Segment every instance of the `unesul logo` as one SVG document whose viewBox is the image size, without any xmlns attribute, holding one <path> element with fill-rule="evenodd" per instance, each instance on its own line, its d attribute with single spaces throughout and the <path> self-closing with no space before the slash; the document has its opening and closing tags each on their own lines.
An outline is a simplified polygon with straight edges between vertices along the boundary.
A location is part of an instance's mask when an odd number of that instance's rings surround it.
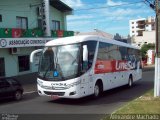
<svg viewBox="0 0 160 120">
<path fill-rule="evenodd" d="M 0 46 L 2 47 L 6 47 L 7 45 L 7 41 L 5 39 L 1 39 L 0 42 Z"/>
</svg>

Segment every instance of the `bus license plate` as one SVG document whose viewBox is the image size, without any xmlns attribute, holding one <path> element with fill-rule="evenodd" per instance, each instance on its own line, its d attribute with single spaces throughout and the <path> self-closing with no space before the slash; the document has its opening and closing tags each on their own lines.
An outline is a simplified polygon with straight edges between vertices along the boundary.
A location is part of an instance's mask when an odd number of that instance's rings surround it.
<svg viewBox="0 0 160 120">
<path fill-rule="evenodd" d="M 57 95 L 51 95 L 51 99 L 55 100 L 60 98 L 59 97 L 58 95 Z"/>
</svg>

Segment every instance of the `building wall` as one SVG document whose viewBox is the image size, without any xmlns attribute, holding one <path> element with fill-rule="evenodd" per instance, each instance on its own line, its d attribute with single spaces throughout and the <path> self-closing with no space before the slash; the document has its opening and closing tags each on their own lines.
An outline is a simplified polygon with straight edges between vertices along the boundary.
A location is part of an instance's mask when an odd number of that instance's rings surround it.
<svg viewBox="0 0 160 120">
<path fill-rule="evenodd" d="M 52 20 L 55 20 L 60 21 L 60 29 L 62 30 L 66 30 L 67 29 L 66 26 L 66 21 L 65 17 L 66 17 L 65 13 L 63 13 L 59 11 L 51 6 L 50 7 L 50 27 L 52 24 Z"/>
<path fill-rule="evenodd" d="M 155 59 L 154 55 L 155 57 L 155 51 L 150 49 L 150 50 L 147 51 L 147 64 L 154 64 Z"/>
<path fill-rule="evenodd" d="M 20 48 L 20 52 L 19 54 L 15 54 L 15 55 L 10 53 L 9 49 L 8 48 L 0 49 L 0 58 L 4 58 L 5 64 L 5 76 L 9 77 L 11 76 L 20 75 L 32 72 L 31 69 L 31 67 L 29 71 L 21 72 L 19 72 L 18 57 L 18 56 L 29 55 L 30 55 L 30 53 L 34 50 L 36 49 L 33 47 L 27 47 L 25 48 Z"/>
<path fill-rule="evenodd" d="M 138 23 L 137 24 L 138 21 L 147 20 L 144 18 L 140 18 L 142 19 L 131 20 L 129 21 L 130 31 L 130 36 L 137 36 L 138 34 L 138 32 L 136 32 L 140 29 L 138 27 L 137 29 Z M 135 33 L 132 32 L 133 30 L 134 32 Z M 144 27 L 144 29 L 145 29 L 145 28 Z"/>
<path fill-rule="evenodd" d="M 29 29 L 36 28 L 38 23 L 37 22 L 38 17 L 37 14 L 37 7 L 39 6 L 35 6 L 29 7 L 32 5 L 41 5 L 39 4 L 43 1 L 41 0 L 1 0 L 0 3 L 0 13 L 2 16 L 2 22 L 0 22 L 0 28 L 16 28 L 16 16 L 25 17 L 29 18 L 28 19 L 28 27 Z M 60 21 L 62 30 L 66 30 L 66 23 L 65 14 L 59 11 L 51 6 L 50 7 L 50 24 L 52 20 L 56 20 Z"/>
<path fill-rule="evenodd" d="M 16 28 L 16 17 L 27 17 L 28 21 L 28 29 L 38 28 L 38 19 L 41 17 L 37 15 L 37 7 L 41 5 L 42 1 L 43 0 L 0 0 L 0 15 L 2 15 L 2 22 L 0 22 L 0 28 Z M 12 76 L 23 75 L 28 73 L 37 72 L 38 69 L 37 64 L 30 64 L 30 68 L 28 71 L 20 72 L 19 73 L 19 69 L 18 56 L 28 55 L 32 54 L 30 53 L 36 49 L 38 49 L 34 46 L 44 46 L 44 44 L 37 43 L 37 44 L 31 46 L 25 47 L 28 45 L 20 46 L 21 45 L 18 46 L 20 50 L 21 51 L 17 54 L 11 54 L 10 51 L 11 47 L 16 47 L 17 43 L 15 46 L 7 47 L 5 45 L 5 47 L 0 44 L 0 58 L 4 58 L 5 68 L 5 76 L 8 77 Z M 64 13 L 58 10 L 51 6 L 50 7 L 50 26 L 52 30 L 52 22 L 53 20 L 60 21 L 60 29 L 63 30 L 67 30 L 66 23 L 66 17 L 67 13 Z M 34 39 L 29 37 L 25 38 L 2 38 L 2 35 L 0 38 L 0 43 L 2 40 L 6 40 L 8 44 L 10 42 L 8 41 L 14 39 L 19 40 L 42 40 L 44 41 L 54 39 L 54 37 L 52 38 L 44 38 L 46 39 L 40 38 L 34 38 Z"/>
<path fill-rule="evenodd" d="M 133 43 L 137 46 L 141 47 L 144 43 L 148 44 L 149 43 L 155 43 L 155 39 L 156 41 L 155 36 L 155 31 L 143 31 L 143 36 L 136 36 L 132 39 L 135 39 L 131 42 Z"/>
<path fill-rule="evenodd" d="M 12 76 L 16 74 L 17 74 L 17 69 L 14 68 L 17 68 L 17 62 L 16 64 L 17 60 L 17 57 L 13 55 L 14 56 L 10 55 L 9 54 L 9 49 L 5 48 L 7 49 L 0 49 L 0 57 L 3 58 L 4 58 L 5 64 L 5 75 L 8 76 Z"/>
<path fill-rule="evenodd" d="M 146 31 L 150 31 L 155 30 L 155 17 L 153 17 L 149 16 L 151 17 L 146 18 L 148 19 L 144 18 L 132 20 L 129 21 L 130 29 L 130 34 L 131 38 L 133 36 L 138 36 L 139 35 L 138 32 Z M 142 22 L 144 22 L 144 25 L 142 25 Z"/>
<path fill-rule="evenodd" d="M 130 35 L 132 38 L 132 44 L 138 47 L 141 47 L 144 43 L 148 44 L 146 43 L 155 43 L 155 17 L 148 17 L 147 19 L 145 18 L 138 19 L 132 20 L 129 21 L 130 27 Z"/>
<path fill-rule="evenodd" d="M 146 31 L 151 31 L 152 29 L 152 25 L 148 25 L 146 28 Z"/>
</svg>

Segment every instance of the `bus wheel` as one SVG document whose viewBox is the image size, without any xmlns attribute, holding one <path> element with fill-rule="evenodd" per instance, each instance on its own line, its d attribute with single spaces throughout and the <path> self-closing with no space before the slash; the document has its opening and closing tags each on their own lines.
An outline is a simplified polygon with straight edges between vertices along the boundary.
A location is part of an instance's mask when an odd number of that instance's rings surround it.
<svg viewBox="0 0 160 120">
<path fill-rule="evenodd" d="M 128 87 L 132 87 L 133 85 L 133 80 L 131 76 L 130 75 L 128 82 Z"/>
<path fill-rule="evenodd" d="M 99 97 L 100 93 L 100 88 L 99 84 L 96 84 L 94 88 L 94 96 L 95 98 Z"/>
</svg>

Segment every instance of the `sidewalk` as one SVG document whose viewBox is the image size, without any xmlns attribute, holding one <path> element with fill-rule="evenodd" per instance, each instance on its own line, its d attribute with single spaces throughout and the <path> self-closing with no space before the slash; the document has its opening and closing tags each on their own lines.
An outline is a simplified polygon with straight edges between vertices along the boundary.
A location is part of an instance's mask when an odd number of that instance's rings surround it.
<svg viewBox="0 0 160 120">
<path fill-rule="evenodd" d="M 33 91 L 37 91 L 37 73 L 29 73 L 31 74 L 27 74 L 13 77 L 15 78 L 21 83 L 24 89 L 24 93 L 33 92 Z"/>
<path fill-rule="evenodd" d="M 145 67 L 141 70 L 144 72 L 148 71 L 152 71 L 153 70 L 154 72 L 155 66 L 156 65 L 148 65 L 144 66 Z"/>
<path fill-rule="evenodd" d="M 28 93 L 37 92 L 37 84 L 34 83 L 34 84 L 23 85 L 24 91 L 24 93 Z"/>
</svg>

